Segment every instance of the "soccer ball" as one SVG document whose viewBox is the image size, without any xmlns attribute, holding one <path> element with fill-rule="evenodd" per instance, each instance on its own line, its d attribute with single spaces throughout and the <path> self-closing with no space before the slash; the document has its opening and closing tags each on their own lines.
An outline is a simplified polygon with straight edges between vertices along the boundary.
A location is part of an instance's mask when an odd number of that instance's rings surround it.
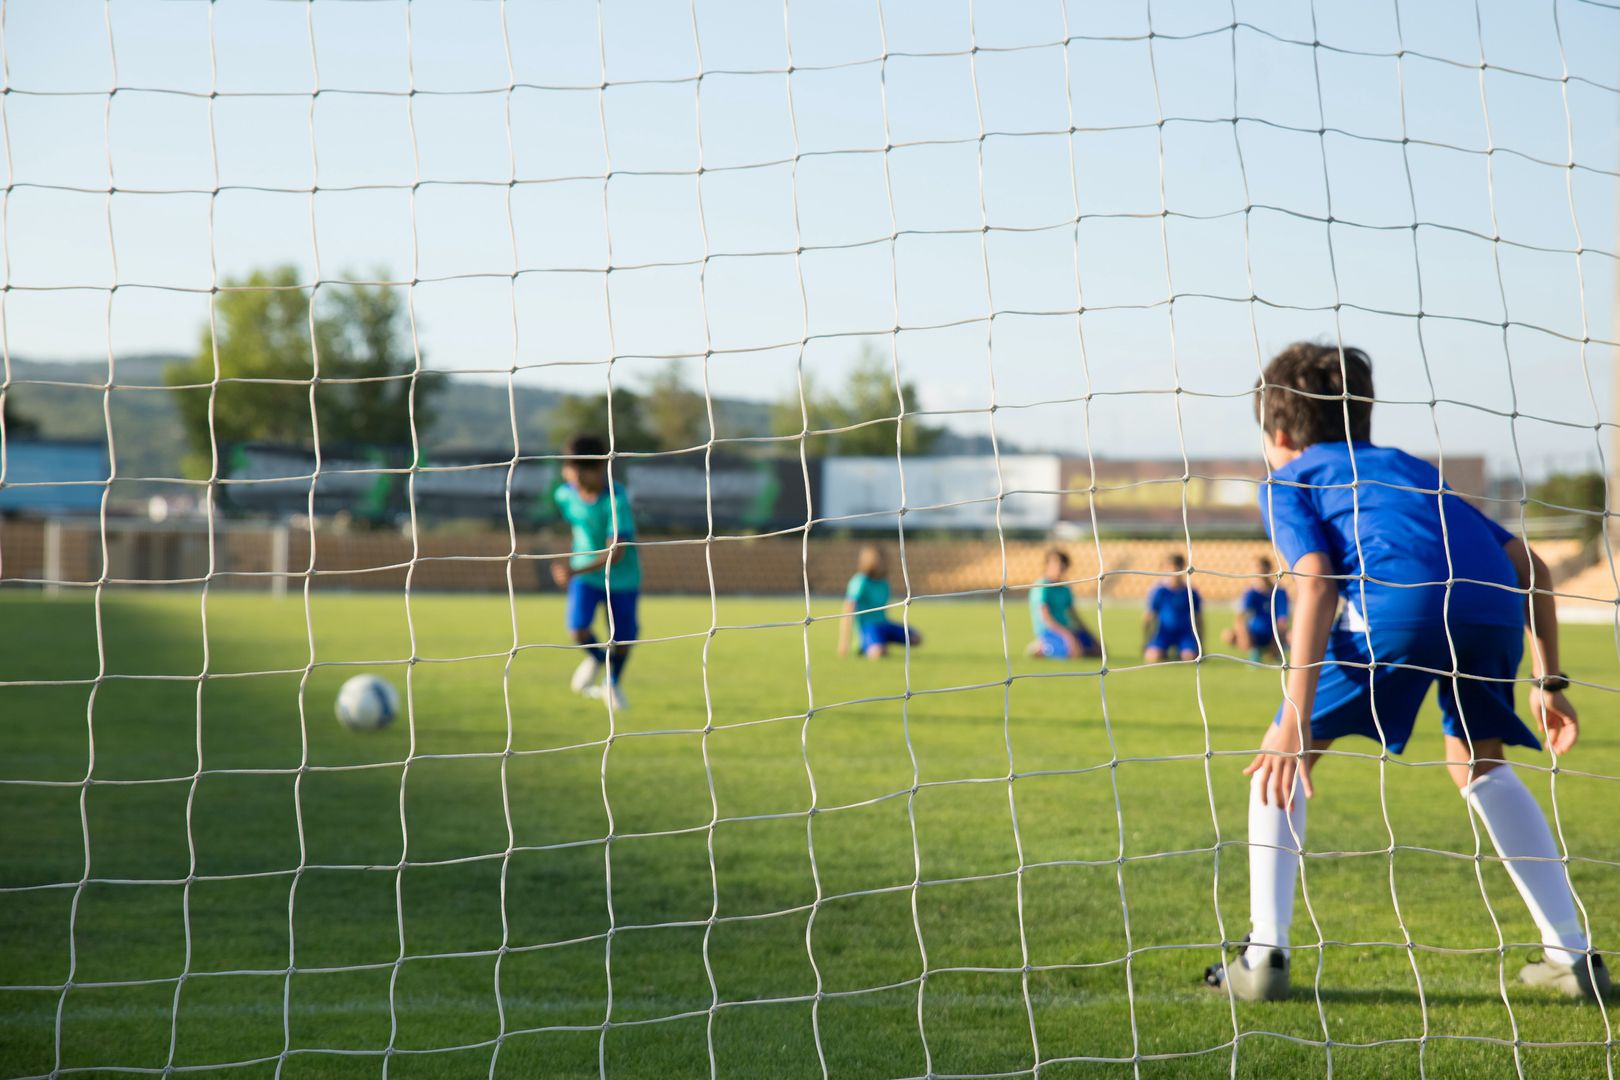
<svg viewBox="0 0 1620 1080">
<path fill-rule="evenodd" d="M 399 712 L 399 699 L 397 691 L 389 682 L 375 675 L 365 674 L 350 678 L 342 686 L 337 696 L 335 710 L 338 720 L 349 729 L 359 731 L 379 730 L 391 723 Z"/>
</svg>

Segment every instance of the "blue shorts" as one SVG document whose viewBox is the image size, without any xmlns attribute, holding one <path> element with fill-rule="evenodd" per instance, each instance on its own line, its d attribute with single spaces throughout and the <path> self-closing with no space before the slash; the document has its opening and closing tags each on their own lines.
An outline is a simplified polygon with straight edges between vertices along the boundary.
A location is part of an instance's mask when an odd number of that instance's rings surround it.
<svg viewBox="0 0 1620 1080">
<path fill-rule="evenodd" d="M 1051 629 L 1045 629 L 1040 632 L 1038 639 L 1041 655 L 1046 658 L 1067 659 L 1077 658 L 1078 654 L 1071 652 L 1069 643 L 1063 635 Z M 1096 647 L 1096 640 L 1086 629 L 1077 627 L 1072 630 L 1083 651 L 1089 651 Z"/>
<path fill-rule="evenodd" d="M 609 613 L 609 633 L 611 640 L 622 642 L 635 641 L 639 635 L 638 604 L 639 592 L 635 590 L 614 589 L 610 591 L 600 585 L 576 577 L 569 581 L 566 618 L 569 631 L 576 631 L 591 628 L 598 609 L 606 603 Z"/>
<path fill-rule="evenodd" d="M 1275 647 L 1277 643 L 1276 635 L 1273 624 L 1265 621 L 1247 623 L 1247 630 L 1251 643 L 1258 647 Z"/>
<path fill-rule="evenodd" d="M 1432 627 L 1400 628 L 1372 632 L 1370 654 L 1367 633 L 1334 627 L 1319 681 L 1311 723 L 1312 738 L 1322 740 L 1357 734 L 1385 744 L 1391 752 L 1400 753 L 1407 744 L 1419 710 L 1431 685 L 1438 683 L 1443 732 L 1469 741 L 1501 738 L 1505 744 L 1540 749 L 1540 742 L 1514 711 L 1514 684 L 1524 648 L 1523 627 L 1452 625 L 1449 636 L 1456 644 L 1458 679 L 1433 673 L 1454 669 L 1446 631 Z M 1370 672 L 1363 666 L 1375 656 L 1377 664 Z M 1281 721 L 1283 709 L 1280 705 L 1275 722 Z"/>
<path fill-rule="evenodd" d="M 916 630 L 911 630 L 909 634 L 907 628 L 901 624 L 887 620 L 883 620 L 859 627 L 859 646 L 862 653 L 869 651 L 872 647 L 916 642 Z"/>
<path fill-rule="evenodd" d="M 1147 649 L 1159 649 L 1169 655 L 1178 655 L 1182 652 L 1199 652 L 1199 642 L 1193 629 L 1177 630 L 1167 630 L 1161 626 L 1148 644 Z"/>
</svg>

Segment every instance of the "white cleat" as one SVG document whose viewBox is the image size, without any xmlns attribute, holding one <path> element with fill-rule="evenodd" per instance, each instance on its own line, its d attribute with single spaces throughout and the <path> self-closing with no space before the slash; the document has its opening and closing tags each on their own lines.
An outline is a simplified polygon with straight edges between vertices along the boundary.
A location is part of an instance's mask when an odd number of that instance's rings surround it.
<svg viewBox="0 0 1620 1080">
<path fill-rule="evenodd" d="M 1229 986 L 1233 997 L 1241 1001 L 1250 1002 L 1286 1000 L 1290 992 L 1290 970 L 1289 959 L 1281 950 L 1265 949 L 1256 963 L 1251 963 L 1246 946 L 1240 945 L 1235 956 L 1229 961 L 1206 968 L 1204 978 L 1206 985 L 1218 989 Z"/>
<path fill-rule="evenodd" d="M 601 668 L 600 662 L 591 656 L 587 655 L 576 668 L 571 678 L 570 685 L 573 692 L 590 696 L 589 692 L 596 681 Z"/>
<path fill-rule="evenodd" d="M 604 701 L 609 705 L 610 711 L 615 713 L 624 711 L 628 709 L 628 702 L 620 686 L 612 682 L 600 685 L 592 686 L 586 691 L 586 696 L 596 700 Z"/>
<path fill-rule="evenodd" d="M 1577 955 L 1574 965 L 1562 965 L 1546 959 L 1526 965 L 1519 973 L 1519 980 L 1528 985 L 1552 989 L 1570 998 L 1593 1000 L 1601 1003 L 1608 999 L 1610 991 L 1610 975 L 1601 955 L 1592 954 L 1589 968 L 1585 955 Z"/>
</svg>

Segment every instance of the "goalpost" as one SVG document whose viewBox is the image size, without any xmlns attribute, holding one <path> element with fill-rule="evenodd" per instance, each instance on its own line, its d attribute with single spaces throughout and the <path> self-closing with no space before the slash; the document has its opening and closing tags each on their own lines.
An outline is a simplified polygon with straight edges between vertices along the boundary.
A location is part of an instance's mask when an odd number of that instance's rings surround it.
<svg viewBox="0 0 1620 1080">
<path fill-rule="evenodd" d="M 251 1075 L 1050 1075 L 1094 1065 L 1140 1074 L 1361 1069 L 1615 1075 L 1608 1013 L 1559 1009 L 1510 986 L 1509 955 L 1533 944 L 1486 835 L 1447 789 L 1427 742 L 1398 758 L 1369 745 L 1332 751 L 1354 809 L 1315 825 L 1302 867 L 1294 1000 L 1270 1014 L 1196 987 L 1198 971 L 1244 936 L 1244 764 L 1287 665 L 1226 655 L 1219 623 L 1262 551 L 1258 512 L 1211 526 L 1200 500 L 1253 506 L 1267 475 L 1253 418 L 1254 382 L 1271 354 L 1302 337 L 1368 349 L 1377 379 L 1376 439 L 1430 458 L 1461 489 L 1465 459 L 1497 481 L 1461 492 L 1516 534 L 1555 546 L 1561 611 L 1578 629 L 1576 687 L 1591 736 L 1572 759 L 1517 762 L 1550 818 L 1595 948 L 1609 948 L 1620 852 L 1600 827 L 1620 759 L 1601 734 L 1614 708 L 1620 620 L 1613 509 L 1620 480 L 1619 6 L 1606 0 L 1446 4 L 941 4 L 924 0 L 638 3 L 627 0 L 0 0 L 0 348 L 0 622 L 17 655 L 0 673 L 0 998 L 0 1076 L 215 1071 Z M 579 649 L 537 587 L 568 542 L 533 515 L 562 464 L 566 400 L 601 396 L 608 473 L 640 509 L 702 480 L 680 530 L 635 532 L 648 579 L 627 707 L 587 708 L 566 692 Z M 1027 597 L 1049 543 L 1069 553 L 1078 611 L 1104 643 L 1099 664 L 1043 667 L 1023 658 Z M 833 655 L 844 581 L 868 540 L 889 553 L 889 619 L 928 638 L 868 666 Z M 1198 660 L 1149 668 L 1134 637 L 1141 597 L 1172 551 L 1210 602 Z M 337 684 L 365 672 L 396 683 L 404 710 L 393 734 L 343 732 L 330 715 Z M 644 403 L 660 371 L 702 402 L 690 444 L 641 445 Z M 327 436 L 338 416 L 383 393 L 405 414 L 387 448 Z M 52 472 L 51 439 L 105 448 L 105 474 Z M 182 533 L 171 571 L 130 570 L 139 536 Z M 488 494 L 500 522 L 471 538 L 447 523 Z M 787 486 L 803 517 L 787 525 L 746 509 Z M 398 315 L 374 341 L 350 321 L 368 298 Z M 1548 478 L 1579 473 L 1602 497 L 1568 504 Z M 1132 459 L 1170 460 L 1157 474 L 1117 471 Z"/>
</svg>

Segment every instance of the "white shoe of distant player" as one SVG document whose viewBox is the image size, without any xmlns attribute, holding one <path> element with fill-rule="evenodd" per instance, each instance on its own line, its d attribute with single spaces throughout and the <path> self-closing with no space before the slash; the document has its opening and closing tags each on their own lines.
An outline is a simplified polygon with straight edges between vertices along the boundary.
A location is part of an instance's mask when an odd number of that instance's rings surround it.
<svg viewBox="0 0 1620 1080">
<path fill-rule="evenodd" d="M 571 678 L 570 686 L 573 692 L 588 695 L 599 675 L 602 665 L 595 657 L 587 655 L 576 668 Z"/>
<path fill-rule="evenodd" d="M 590 687 L 586 692 L 587 696 L 597 700 L 601 700 L 608 703 L 611 711 L 616 713 L 628 710 L 628 703 L 621 687 L 615 683 L 606 683 Z"/>
</svg>

